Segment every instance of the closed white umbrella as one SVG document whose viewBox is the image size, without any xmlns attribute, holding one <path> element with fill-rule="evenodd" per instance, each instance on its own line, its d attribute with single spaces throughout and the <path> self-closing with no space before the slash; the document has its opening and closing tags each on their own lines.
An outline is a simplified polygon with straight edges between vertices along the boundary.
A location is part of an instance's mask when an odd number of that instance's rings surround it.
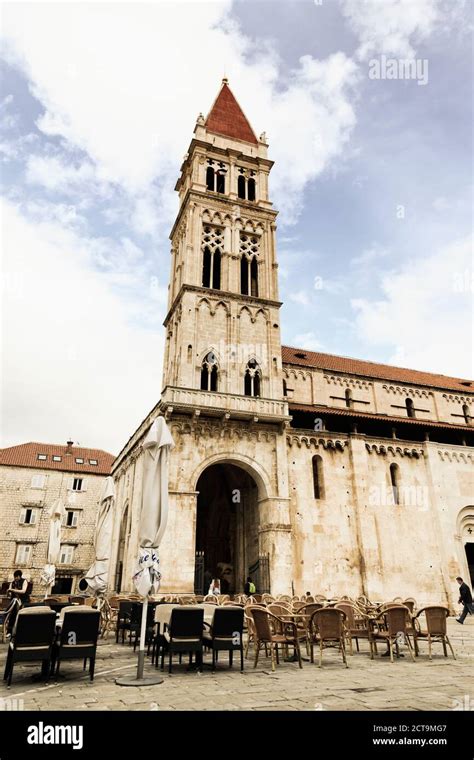
<svg viewBox="0 0 474 760">
<path fill-rule="evenodd" d="M 109 565 L 110 561 L 112 537 L 113 525 L 113 513 L 115 492 L 114 481 L 112 477 L 108 476 L 105 481 L 100 500 L 100 504 L 97 519 L 94 539 L 95 561 L 87 573 L 85 578 L 90 588 L 94 591 L 97 596 L 106 592 L 108 585 Z"/>
<path fill-rule="evenodd" d="M 136 679 L 118 679 L 117 683 L 124 685 L 142 685 L 146 683 L 160 683 L 162 679 L 143 679 L 145 652 L 146 625 L 148 604 L 148 594 L 159 591 L 161 575 L 159 569 L 158 549 L 166 528 L 168 512 L 168 478 L 169 452 L 174 446 L 174 442 L 164 418 L 160 416 L 152 424 L 141 446 L 143 454 L 143 478 L 141 508 L 139 528 L 139 555 L 133 579 L 138 592 L 144 597 L 142 613 L 138 666 Z"/>
<path fill-rule="evenodd" d="M 46 597 L 54 585 L 55 580 L 56 566 L 59 562 L 60 557 L 61 539 L 61 524 L 64 511 L 63 504 L 59 498 L 53 504 L 49 512 L 50 521 L 46 563 L 42 571 L 40 578 L 40 582 L 46 587 L 45 596 Z"/>
</svg>

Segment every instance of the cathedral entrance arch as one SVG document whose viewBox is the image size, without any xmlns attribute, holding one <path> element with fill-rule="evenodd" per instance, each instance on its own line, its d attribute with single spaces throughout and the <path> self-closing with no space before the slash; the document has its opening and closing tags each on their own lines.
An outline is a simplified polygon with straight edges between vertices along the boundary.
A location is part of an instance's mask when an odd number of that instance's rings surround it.
<svg viewBox="0 0 474 760">
<path fill-rule="evenodd" d="M 264 487 L 260 476 L 245 463 L 226 460 L 210 464 L 202 471 L 197 480 L 196 559 L 196 591 L 206 594 L 212 577 L 220 577 L 222 593 L 232 593 L 243 592 L 245 580 L 251 569 L 258 565 L 260 556 L 259 549 L 259 499 L 263 497 L 262 491 Z"/>
<path fill-rule="evenodd" d="M 458 518 L 457 533 L 460 538 L 464 555 L 462 558 L 467 565 L 468 573 L 464 579 L 472 586 L 474 585 L 474 505 L 463 508 L 460 512 Z"/>
</svg>

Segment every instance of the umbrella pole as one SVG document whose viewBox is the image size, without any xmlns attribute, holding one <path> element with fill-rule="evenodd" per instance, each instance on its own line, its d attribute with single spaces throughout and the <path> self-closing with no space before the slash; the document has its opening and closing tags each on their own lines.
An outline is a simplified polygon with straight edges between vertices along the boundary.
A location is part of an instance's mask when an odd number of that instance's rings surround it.
<svg viewBox="0 0 474 760">
<path fill-rule="evenodd" d="M 140 634 L 139 653 L 138 660 L 137 675 L 137 679 L 143 678 L 145 654 L 146 627 L 148 604 L 148 594 L 144 600 L 142 607 L 141 629 Z"/>
<path fill-rule="evenodd" d="M 144 599 L 142 610 L 139 651 L 137 671 L 136 677 L 123 677 L 115 679 L 115 683 L 120 686 L 148 686 L 157 685 L 163 683 L 163 679 L 156 676 L 144 676 L 145 651 L 146 629 L 148 602 L 148 594 Z"/>
</svg>

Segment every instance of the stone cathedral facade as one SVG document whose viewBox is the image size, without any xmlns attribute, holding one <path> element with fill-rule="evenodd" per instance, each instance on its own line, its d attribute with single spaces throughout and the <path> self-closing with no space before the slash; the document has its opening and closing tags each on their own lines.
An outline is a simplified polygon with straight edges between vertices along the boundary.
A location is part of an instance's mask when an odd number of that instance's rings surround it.
<svg viewBox="0 0 474 760">
<path fill-rule="evenodd" d="M 207 118 L 200 115 L 176 185 L 181 207 L 171 233 L 171 265 L 162 392 L 159 402 L 128 441 L 113 465 L 117 496 L 110 585 L 119 590 L 129 590 L 137 551 L 142 465 L 140 444 L 154 417 L 164 414 L 176 444 L 170 459 L 168 527 L 161 548 L 162 592 L 201 592 L 210 576 L 221 576 L 225 591 L 240 591 L 249 572 L 261 591 L 361 595 L 376 599 L 415 595 L 418 601 L 455 603 L 457 574 L 469 579 L 474 573 L 473 423 L 474 384 L 470 381 L 281 346 L 275 211 L 269 196 L 269 177 L 272 167 L 265 134 L 257 138 L 225 80 Z"/>
</svg>

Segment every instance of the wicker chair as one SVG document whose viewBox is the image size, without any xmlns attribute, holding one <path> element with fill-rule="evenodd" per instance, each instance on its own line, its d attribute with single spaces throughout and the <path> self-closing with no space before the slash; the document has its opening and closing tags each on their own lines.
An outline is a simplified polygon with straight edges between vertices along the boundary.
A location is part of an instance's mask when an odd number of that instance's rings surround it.
<svg viewBox="0 0 474 760">
<path fill-rule="evenodd" d="M 429 659 L 432 660 L 432 643 L 437 642 L 442 643 L 443 647 L 444 657 L 448 656 L 446 644 L 450 649 L 454 659 L 457 659 L 447 634 L 447 619 L 449 616 L 449 609 L 443 606 L 438 606 L 432 605 L 420 609 L 413 621 L 415 655 L 419 657 L 419 642 L 426 639 L 428 643 Z M 426 625 L 425 631 L 421 627 L 419 618 L 423 614 L 425 615 Z"/>
<path fill-rule="evenodd" d="M 268 605 L 267 608 L 269 612 L 278 617 L 284 616 L 290 614 L 291 614 L 291 605 L 283 604 L 279 602 L 275 602 Z"/>
<path fill-rule="evenodd" d="M 344 628 L 345 614 L 342 610 L 335 608 L 322 608 L 314 612 L 310 620 L 310 652 L 311 662 L 314 663 L 314 657 L 313 644 L 319 643 L 319 667 L 322 667 L 323 649 L 339 646 L 345 666 L 349 667 L 347 661 L 345 647 L 345 630 Z"/>
<path fill-rule="evenodd" d="M 413 631 L 411 624 L 411 617 L 408 608 L 403 605 L 395 605 L 391 603 L 387 605 L 383 605 L 384 608 L 375 619 L 372 620 L 372 628 L 370 636 L 370 640 L 376 645 L 377 641 L 386 641 L 388 648 L 391 662 L 393 662 L 393 647 L 395 646 L 397 657 L 399 656 L 399 643 L 401 636 L 407 644 L 412 661 L 414 661 L 413 650 L 409 636 Z"/>
<path fill-rule="evenodd" d="M 371 640 L 370 619 L 358 610 L 354 605 L 347 602 L 340 602 L 334 608 L 344 611 L 346 617 L 344 625 L 347 638 L 349 642 L 349 650 L 351 655 L 353 655 L 353 649 L 352 640 L 355 639 L 357 652 L 359 652 L 359 639 L 366 639 L 369 644 L 371 659 L 373 659 L 373 644 Z"/>
<path fill-rule="evenodd" d="M 211 594 L 212 595 L 206 595 L 203 600 L 204 603 L 209 604 L 213 604 L 217 605 L 218 603 L 217 599 L 215 595 Z"/>
<path fill-rule="evenodd" d="M 278 665 L 279 663 L 278 645 L 285 647 L 290 645 L 294 647 L 300 669 L 302 666 L 300 647 L 300 641 L 305 637 L 305 633 L 299 632 L 295 623 L 282 620 L 274 615 L 266 609 L 257 607 L 253 607 L 250 611 L 254 621 L 255 639 L 255 652 L 254 669 L 257 665 L 260 650 L 264 645 L 266 652 L 268 646 L 270 650 L 272 666 L 272 671 L 275 671 L 275 659 Z"/>
<path fill-rule="evenodd" d="M 290 602 L 291 604 L 292 598 L 292 597 L 288 595 L 282 594 L 278 595 L 277 595 L 276 599 L 277 603 L 280 602 Z"/>
<path fill-rule="evenodd" d="M 416 601 L 414 598 L 408 598 L 403 601 L 404 605 L 408 607 L 412 616 L 415 614 L 416 606 L 417 606 Z"/>
</svg>

